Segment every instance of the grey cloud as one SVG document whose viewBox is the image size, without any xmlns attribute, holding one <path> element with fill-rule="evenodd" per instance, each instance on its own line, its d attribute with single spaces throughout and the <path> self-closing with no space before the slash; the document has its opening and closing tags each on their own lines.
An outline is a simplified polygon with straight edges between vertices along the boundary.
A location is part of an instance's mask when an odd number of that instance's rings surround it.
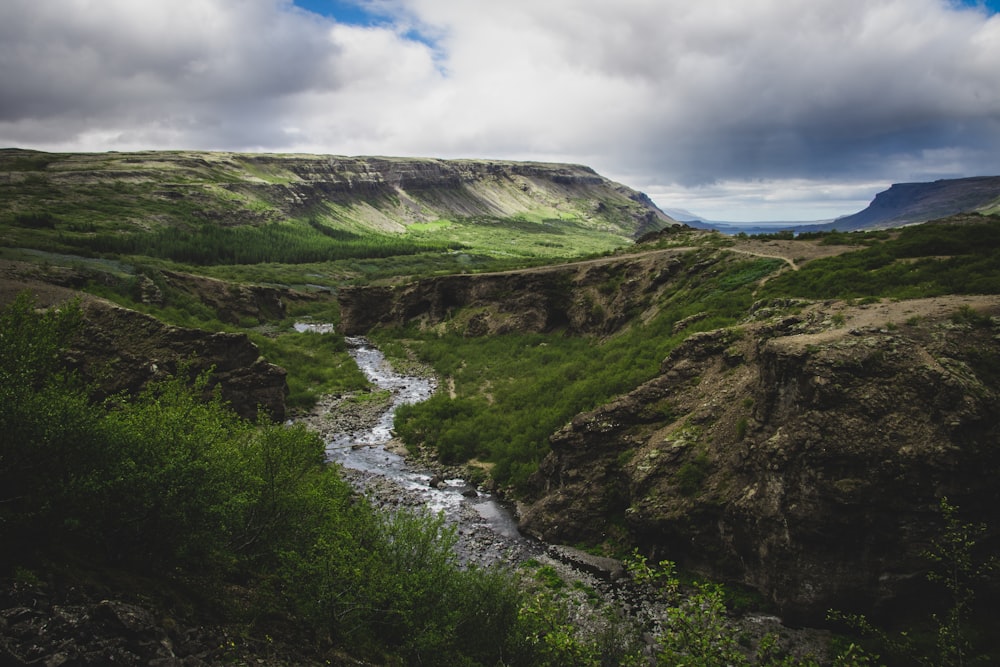
<svg viewBox="0 0 1000 667">
<path fill-rule="evenodd" d="M 255 134 L 291 104 L 287 99 L 303 91 L 333 90 L 340 84 L 331 65 L 339 53 L 328 37 L 328 25 L 285 10 L 273 2 L 241 3 L 242 13 L 227 10 L 228 3 L 171 2 L 169 11 L 157 3 L 113 2 L 93 3 L 87 13 L 77 10 L 78 4 L 56 0 L 40 3 L 29 0 L 7 0 L 0 9 L 0 86 L 5 91 L 0 106 L 0 122 L 27 129 L 43 119 L 51 119 L 49 141 L 56 134 L 68 139 L 90 128 L 105 128 L 138 135 L 162 136 L 164 128 L 181 137 L 222 136 L 215 146 L 234 141 L 246 144 L 238 129 L 245 126 L 244 134 Z"/>
</svg>

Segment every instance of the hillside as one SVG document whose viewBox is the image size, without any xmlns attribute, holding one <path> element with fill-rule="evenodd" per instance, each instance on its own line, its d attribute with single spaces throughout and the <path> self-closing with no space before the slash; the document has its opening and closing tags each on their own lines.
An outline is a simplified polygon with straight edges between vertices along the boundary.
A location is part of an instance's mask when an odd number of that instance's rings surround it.
<svg viewBox="0 0 1000 667">
<path fill-rule="evenodd" d="M 16 541 L 43 535 L 46 559 L 79 542 L 103 569 L 163 562 L 151 578 L 173 573 L 214 600 L 211 614 L 251 635 L 247 658 L 279 631 L 290 642 L 356 652 L 377 663 L 431 654 L 423 639 L 472 641 L 488 634 L 465 632 L 463 605 L 477 605 L 482 594 L 458 587 L 427 608 L 425 594 L 442 583 L 500 586 L 484 571 L 410 568 L 449 562 L 436 524 L 398 536 L 333 478 L 317 438 L 262 422 L 300 415 L 322 399 L 378 401 L 346 351 L 344 334 L 365 334 L 397 362 L 432 367 L 441 387 L 429 400 L 397 411 L 394 433 L 411 451 L 518 503 L 522 528 L 535 536 L 620 559 L 632 552 L 678 563 L 686 579 L 708 577 L 754 590 L 754 604 L 794 621 L 822 623 L 829 607 L 900 621 L 947 612 L 948 593 L 927 580 L 926 550 L 949 528 L 939 502 L 948 497 L 982 533 L 969 542 L 978 555 L 995 553 L 1000 528 L 996 415 L 1000 409 L 1000 217 L 972 214 L 886 231 L 790 238 L 735 238 L 676 225 L 638 194 L 579 166 L 497 162 L 188 153 L 60 155 L 4 150 L 0 182 L 0 303 L 16 303 L 22 290 L 36 297 L 5 316 L 9 322 L 56 321 L 74 309 L 36 310 L 81 296 L 80 327 L 34 367 L 24 355 L 8 353 L 13 401 L 3 401 L 18 456 L 0 459 L 0 474 L 29 490 L 0 505 L 16 535 L 0 563 L 21 566 L 7 608 L 18 608 L 42 586 Z M 274 451 L 243 450 L 302 436 L 302 460 L 268 483 Z M 177 370 L 208 372 L 196 398 L 219 396 L 207 409 L 164 381 Z M 402 585 L 404 609 L 390 619 L 362 602 L 426 574 Z M 104 591 L 125 600 L 103 571 L 83 568 L 98 584 L 87 613 L 108 614 Z M 187 506 L 161 517 L 142 512 L 161 487 Z M 204 600 L 176 590 L 185 624 L 205 624 Z M 961 613 L 990 613 L 998 600 L 995 577 Z M 497 664 L 509 647 L 463 646 L 473 664 Z M 66 444 L 46 411 L 78 411 Z M 15 338 L 25 351 L 58 343 L 29 329 Z M 299 319 L 338 324 L 337 335 L 295 331 Z M 510 602 L 496 619 L 530 619 L 531 608 Z M 176 412 L 199 416 L 193 428 L 177 427 L 160 412 Z M 247 418 L 264 406 L 261 424 L 231 421 L 223 401 Z M 568 621 L 542 621 L 541 637 L 560 637 Z M 438 634 L 413 630 L 439 620 L 456 623 Z M 421 543 L 430 560 L 406 555 L 414 534 Z M 56 368 L 76 369 L 93 384 L 84 388 Z M 133 481 L 145 484 L 141 503 L 131 500 Z M 40 628 L 49 627 L 38 614 L 17 612 Z M 119 512 L 141 527 L 123 532 Z M 315 606 L 319 580 L 328 606 Z M 37 436 L 44 463 L 30 453 Z M 198 505 L 206 488 L 214 505 Z"/>
<path fill-rule="evenodd" d="M 800 231 L 830 230 L 851 231 L 863 229 L 889 228 L 938 219 L 961 213 L 980 212 L 987 214 L 1000 211 L 1000 175 L 957 179 L 944 179 L 932 182 L 893 184 L 889 189 L 879 193 L 867 208 L 855 214 L 838 218 L 832 222 L 810 227 Z"/>
<path fill-rule="evenodd" d="M 987 526 L 1000 526 L 993 481 L 1000 470 L 995 447 L 1000 406 L 996 340 L 1000 310 L 997 256 L 1000 227 L 994 217 L 965 216 L 909 228 L 895 238 L 858 235 L 853 246 L 810 240 L 732 239 L 695 231 L 665 232 L 649 239 L 645 251 L 560 266 L 340 290 L 344 330 L 357 334 L 385 327 L 444 372 L 449 392 L 405 413 L 396 428 L 410 444 L 430 444 L 444 459 L 494 462 L 493 476 L 517 486 L 523 530 L 551 542 L 589 545 L 613 552 L 621 543 L 638 545 L 653 557 L 677 561 L 696 572 L 752 587 L 789 618 L 820 623 L 829 608 L 854 609 L 899 619 L 929 594 L 920 553 L 941 527 L 935 500 L 945 495 Z M 547 447 L 536 446 L 524 434 L 538 424 Z M 572 412 L 570 405 L 594 407 Z"/>
<path fill-rule="evenodd" d="M 57 154 L 9 149 L 0 151 L 0 219 L 5 247 L 33 247 L 47 237 L 51 251 L 78 253 L 82 251 L 140 254 L 196 264 L 317 261 L 351 255 L 340 246 L 361 244 L 360 236 L 375 237 L 383 247 L 372 250 L 372 238 L 354 256 L 384 256 L 423 249 L 464 248 L 482 251 L 482 240 L 498 222 L 520 227 L 520 234 L 508 240 L 506 251 L 519 255 L 566 256 L 585 249 L 603 251 L 674 222 L 640 193 L 606 179 L 585 166 L 494 161 L 183 152 Z M 63 243 L 57 247 L 45 233 L 57 230 Z M 277 245 L 303 249 L 297 254 Z M 204 252 L 216 245 L 215 254 Z"/>
</svg>

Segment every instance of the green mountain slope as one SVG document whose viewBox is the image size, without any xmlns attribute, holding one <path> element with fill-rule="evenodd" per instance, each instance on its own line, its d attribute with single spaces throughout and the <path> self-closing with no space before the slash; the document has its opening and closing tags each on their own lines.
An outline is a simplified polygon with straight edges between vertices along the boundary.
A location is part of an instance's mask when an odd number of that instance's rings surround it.
<svg viewBox="0 0 1000 667">
<path fill-rule="evenodd" d="M 196 264 L 298 263 L 341 258 L 397 255 L 428 249 L 463 247 L 478 251 L 497 252 L 496 226 L 516 232 L 501 248 L 506 255 L 563 257 L 607 250 L 674 223 L 640 193 L 601 177 L 586 166 L 489 161 L 184 152 L 55 154 L 9 149 L 0 151 L 0 219 L 4 245 L 67 252 L 81 251 L 149 256 Z M 48 232 L 59 231 L 57 244 Z"/>
</svg>

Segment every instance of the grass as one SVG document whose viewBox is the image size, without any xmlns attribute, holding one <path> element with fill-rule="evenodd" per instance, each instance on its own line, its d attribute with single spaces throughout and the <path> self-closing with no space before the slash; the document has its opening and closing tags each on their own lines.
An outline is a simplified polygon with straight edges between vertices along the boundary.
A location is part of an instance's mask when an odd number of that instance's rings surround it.
<svg viewBox="0 0 1000 667">
<path fill-rule="evenodd" d="M 384 350 L 396 349 L 402 342 L 441 376 L 454 382 L 455 399 L 441 392 L 422 404 L 404 407 L 397 413 L 396 430 L 407 444 L 427 443 L 435 447 L 441 461 L 452 463 L 475 458 L 495 464 L 492 473 L 497 482 L 522 486 L 548 451 L 548 437 L 578 413 L 588 410 L 632 389 L 657 374 L 663 358 L 689 334 L 731 325 L 743 317 L 753 300 L 758 277 L 782 268 L 781 261 L 728 259 L 710 250 L 690 252 L 685 261 L 691 265 L 713 260 L 713 271 L 691 275 L 684 272 L 660 304 L 660 315 L 644 325 L 636 322 L 608 339 L 565 335 L 561 332 L 546 334 L 511 334 L 470 339 L 461 334 L 422 333 L 411 328 L 380 331 L 373 334 Z M 677 323 L 697 313 L 711 313 L 675 333 Z"/>
<path fill-rule="evenodd" d="M 293 411 L 309 410 L 322 395 L 361 390 L 369 387 L 369 383 L 347 351 L 343 337 L 332 334 L 323 334 L 311 332 L 286 332 L 276 336 L 267 336 L 251 333 L 251 338 L 268 360 L 286 369 L 289 393 L 286 399 L 286 406 Z"/>
<path fill-rule="evenodd" d="M 501 258 L 548 259 L 563 259 L 610 252 L 630 243 L 630 239 L 624 236 L 597 229 L 585 224 L 579 219 L 566 216 L 562 218 L 544 218 L 524 215 L 509 219 L 502 219 L 479 217 L 432 223 L 430 227 L 422 225 L 409 225 L 407 236 L 415 241 L 447 243 L 464 247 L 470 252 Z"/>
<path fill-rule="evenodd" d="M 907 299 L 952 294 L 1000 294 L 1000 216 L 981 216 L 975 222 L 955 225 L 927 224 L 904 228 L 894 235 L 867 234 L 862 236 L 871 246 L 862 250 L 810 262 L 799 271 L 778 276 L 769 281 L 761 295 L 770 297 L 787 296 L 816 299 L 839 298 L 843 299 L 886 298 Z M 843 234 L 833 234 L 831 238 L 840 239 Z"/>
</svg>

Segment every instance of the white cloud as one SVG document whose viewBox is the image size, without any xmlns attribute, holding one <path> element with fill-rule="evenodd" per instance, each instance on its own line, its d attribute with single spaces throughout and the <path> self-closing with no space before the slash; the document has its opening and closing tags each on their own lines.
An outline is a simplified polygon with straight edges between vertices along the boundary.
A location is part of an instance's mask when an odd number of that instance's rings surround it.
<svg viewBox="0 0 1000 667">
<path fill-rule="evenodd" d="M 602 0 L 369 0 L 386 20 L 371 27 L 339 24 L 293 7 L 289 0 L 45 0 L 5 0 L 0 9 L 0 144 L 50 149 L 200 148 L 561 160 L 587 163 L 603 173 L 714 218 L 698 204 L 755 216 L 794 218 L 844 205 L 838 213 L 857 211 L 854 198 L 828 195 L 839 187 L 882 187 L 897 181 L 1000 172 L 1000 17 L 972 9 L 958 10 L 946 0 L 628 0 L 612 3 Z"/>
</svg>

